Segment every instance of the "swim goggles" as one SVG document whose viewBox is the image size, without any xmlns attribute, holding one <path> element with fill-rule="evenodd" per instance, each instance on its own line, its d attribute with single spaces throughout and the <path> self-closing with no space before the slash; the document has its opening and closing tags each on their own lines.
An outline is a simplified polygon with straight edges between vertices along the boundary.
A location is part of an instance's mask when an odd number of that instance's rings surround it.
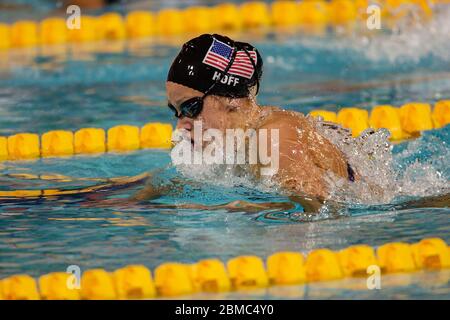
<svg viewBox="0 0 450 320">
<path fill-rule="evenodd" d="M 201 113 L 203 108 L 204 100 L 211 92 L 211 91 L 228 71 L 231 67 L 234 61 L 236 56 L 237 50 L 236 46 L 233 46 L 233 54 L 228 65 L 220 77 L 218 77 L 214 83 L 207 89 L 203 96 L 199 97 L 194 97 L 187 100 L 182 103 L 179 110 L 174 106 L 170 103 L 168 103 L 168 107 L 173 111 L 176 118 L 180 118 L 185 117 L 193 119 L 197 117 Z M 256 70 L 256 66 L 252 58 L 246 49 L 244 47 L 244 50 L 248 56 L 255 70 Z M 257 86 L 259 92 L 259 79 Z"/>
</svg>

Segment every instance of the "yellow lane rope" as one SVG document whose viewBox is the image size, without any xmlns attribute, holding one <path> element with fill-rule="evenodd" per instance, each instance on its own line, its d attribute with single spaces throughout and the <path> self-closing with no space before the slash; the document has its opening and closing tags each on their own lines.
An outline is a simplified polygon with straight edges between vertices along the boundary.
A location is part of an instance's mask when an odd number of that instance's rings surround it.
<svg viewBox="0 0 450 320">
<path fill-rule="evenodd" d="M 356 245 L 337 251 L 326 249 L 316 249 L 305 255 L 299 252 L 278 252 L 269 256 L 264 263 L 262 258 L 252 255 L 235 257 L 227 261 L 226 265 L 219 259 L 205 259 L 192 264 L 166 262 L 156 267 L 153 272 L 143 265 L 130 265 L 111 272 L 101 269 L 86 270 L 82 275 L 78 280 L 75 275 L 62 272 L 55 272 L 40 276 L 37 281 L 29 275 L 16 275 L 0 280 L 0 299 L 67 299 L 71 300 L 86 299 L 144 299 L 162 297 L 182 296 L 201 292 L 212 293 L 257 289 L 280 285 L 295 285 L 336 280 L 351 277 L 368 277 L 368 270 L 380 269 L 381 274 L 406 273 L 422 270 L 437 270 L 450 268 L 450 248 L 441 238 L 427 238 L 413 244 L 398 242 L 387 243 L 376 248 L 366 245 Z"/>
<path fill-rule="evenodd" d="M 81 14 L 80 23 L 80 28 L 69 29 L 68 25 L 77 25 L 70 16 L 68 21 L 61 17 L 50 17 L 38 22 L 30 20 L 22 20 L 9 24 L 0 23 L 0 49 L 23 47 L 31 47 L 58 44 L 89 42 L 101 40 L 114 40 L 158 36 L 179 35 L 185 33 L 209 33 L 213 32 L 245 30 L 257 28 L 280 27 L 303 27 L 307 32 L 323 33 L 328 26 L 353 27 L 359 22 L 365 24 L 369 16 L 366 9 L 372 4 L 377 4 L 380 9 L 380 18 L 387 22 L 384 27 L 394 26 L 396 22 L 414 12 L 415 16 L 419 15 L 426 19 L 430 19 L 433 15 L 433 6 L 439 2 L 443 5 L 446 0 L 436 0 L 431 4 L 424 0 L 378 0 L 374 1 L 362 0 L 310 0 L 306 1 L 275 1 L 270 4 L 260 1 L 251 1 L 238 5 L 226 2 L 213 6 L 193 6 L 182 10 L 174 8 L 163 9 L 157 12 L 152 12 L 143 10 L 129 12 L 125 17 L 118 13 L 111 12 L 98 16 L 90 16 Z"/>
</svg>

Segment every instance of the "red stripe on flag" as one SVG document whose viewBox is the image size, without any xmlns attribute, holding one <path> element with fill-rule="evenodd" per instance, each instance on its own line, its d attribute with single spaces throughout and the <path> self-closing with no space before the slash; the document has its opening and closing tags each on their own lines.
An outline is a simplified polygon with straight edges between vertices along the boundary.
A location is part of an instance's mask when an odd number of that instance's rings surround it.
<svg viewBox="0 0 450 320">
<path fill-rule="evenodd" d="M 211 56 L 212 57 L 207 57 L 206 60 L 214 61 L 222 65 L 227 66 L 228 64 L 228 62 L 225 62 L 216 58 Z"/>
<path fill-rule="evenodd" d="M 230 68 L 231 73 L 232 72 L 235 71 L 239 71 L 244 72 L 249 74 L 253 73 L 253 70 L 245 69 L 237 67 L 238 68 L 236 68 L 232 67 L 234 68 Z"/>
<path fill-rule="evenodd" d="M 247 53 L 246 52 L 244 51 L 238 51 L 236 55 L 236 57 L 240 57 L 243 56 L 248 57 Z M 248 52 L 249 54 L 252 58 L 256 58 L 257 57 L 256 52 L 252 51 L 250 52 Z"/>
<path fill-rule="evenodd" d="M 218 59 L 219 60 L 223 61 L 224 63 L 228 63 L 229 61 L 229 59 L 227 59 L 220 55 L 216 54 L 212 52 L 209 52 L 207 56 L 207 57 L 210 56 L 211 56 Z"/>
<path fill-rule="evenodd" d="M 252 72 L 253 74 L 253 69 L 243 68 L 238 66 L 236 67 L 232 66 L 234 67 L 230 68 L 230 71 L 234 71 L 237 70 L 251 74 Z"/>
<path fill-rule="evenodd" d="M 230 68 L 229 72 L 230 71 L 231 72 L 240 71 L 238 72 L 243 72 L 248 74 L 252 74 L 253 72 L 253 70 L 244 69 L 240 68 Z"/>
<path fill-rule="evenodd" d="M 251 70 L 253 70 L 253 66 L 251 64 L 247 63 L 233 63 L 233 66 L 231 67 L 237 66 Z"/>
<path fill-rule="evenodd" d="M 252 75 L 247 73 L 244 73 L 236 71 L 237 72 L 228 72 L 231 74 L 244 77 L 248 79 L 250 79 Z"/>
<path fill-rule="evenodd" d="M 223 60 L 215 59 L 217 58 L 210 56 L 212 57 L 206 57 L 205 61 L 207 61 L 215 63 L 220 65 L 224 67 L 225 67 L 229 64 L 228 63 L 221 61 Z"/>
</svg>

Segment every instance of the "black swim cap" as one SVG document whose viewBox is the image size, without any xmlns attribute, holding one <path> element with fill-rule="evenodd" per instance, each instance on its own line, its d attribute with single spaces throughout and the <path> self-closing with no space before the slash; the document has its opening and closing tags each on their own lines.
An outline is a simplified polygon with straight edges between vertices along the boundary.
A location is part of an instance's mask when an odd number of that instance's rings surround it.
<svg viewBox="0 0 450 320">
<path fill-rule="evenodd" d="M 174 82 L 205 93 L 212 87 L 209 93 L 216 95 L 230 97 L 246 97 L 250 93 L 249 89 L 259 83 L 262 73 L 263 61 L 257 49 L 248 43 L 240 42 L 236 42 L 227 37 L 216 34 L 204 34 L 191 40 L 184 44 L 180 52 L 172 64 L 168 74 L 167 81 Z M 233 61 L 232 65 L 229 61 Z"/>
</svg>

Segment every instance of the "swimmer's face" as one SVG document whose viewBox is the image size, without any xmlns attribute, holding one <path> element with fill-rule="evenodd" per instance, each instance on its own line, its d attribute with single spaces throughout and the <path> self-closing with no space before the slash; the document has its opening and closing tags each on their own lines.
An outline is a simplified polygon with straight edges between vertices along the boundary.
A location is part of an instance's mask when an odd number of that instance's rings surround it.
<svg viewBox="0 0 450 320">
<path fill-rule="evenodd" d="M 203 108 L 200 114 L 194 119 L 186 117 L 179 118 L 177 124 L 177 129 L 184 129 L 190 132 L 192 140 L 193 139 L 194 129 L 194 121 L 201 121 L 203 131 L 209 129 L 218 129 L 225 133 L 225 129 L 240 128 L 241 126 L 241 115 L 237 112 L 238 106 L 238 101 L 241 99 L 233 99 L 234 103 L 229 101 L 232 99 L 210 95 L 205 98 L 203 102 Z M 202 97 L 204 93 L 173 82 L 168 81 L 166 84 L 166 90 L 169 104 L 170 103 L 179 110 L 182 103 L 194 97 Z"/>
</svg>

